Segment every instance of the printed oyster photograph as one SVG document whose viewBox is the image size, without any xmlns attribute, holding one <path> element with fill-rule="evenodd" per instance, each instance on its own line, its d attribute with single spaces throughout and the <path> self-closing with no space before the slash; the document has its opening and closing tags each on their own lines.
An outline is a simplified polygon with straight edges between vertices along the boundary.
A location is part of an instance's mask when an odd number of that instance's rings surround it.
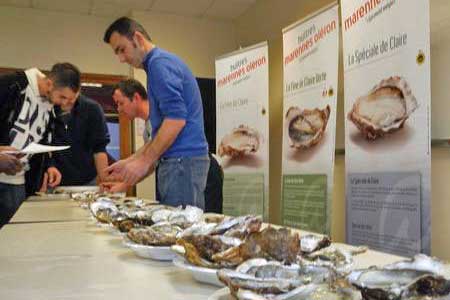
<svg viewBox="0 0 450 300">
<path fill-rule="evenodd" d="M 254 168 L 259 168 L 263 166 L 264 162 L 261 156 L 262 143 L 265 141 L 259 131 L 247 125 L 241 124 L 223 137 L 219 145 L 217 153 L 222 159 L 222 166 L 225 168 L 239 165 Z"/>
<path fill-rule="evenodd" d="M 326 136 L 326 130 L 331 110 L 329 104 L 325 108 L 303 109 L 296 106 L 292 106 L 287 110 L 285 118 L 285 129 L 289 146 L 286 153 L 288 158 L 292 160 L 303 161 L 307 161 L 317 152 L 317 148 L 321 148 L 323 141 Z"/>
<path fill-rule="evenodd" d="M 354 126 L 351 126 L 350 138 L 354 143 L 364 147 L 370 144 L 375 144 L 379 141 L 384 144 L 402 145 L 409 139 L 412 134 L 413 126 L 408 126 L 406 122 L 411 115 L 419 106 L 417 100 L 405 78 L 398 76 L 393 76 L 382 80 L 369 91 L 368 93 L 357 98 L 347 116 Z"/>
</svg>

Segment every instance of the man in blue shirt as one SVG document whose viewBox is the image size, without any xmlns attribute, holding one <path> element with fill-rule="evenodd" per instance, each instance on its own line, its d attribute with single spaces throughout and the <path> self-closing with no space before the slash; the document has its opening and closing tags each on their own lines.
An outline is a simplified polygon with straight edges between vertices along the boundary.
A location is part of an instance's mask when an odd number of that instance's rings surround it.
<svg viewBox="0 0 450 300">
<path fill-rule="evenodd" d="M 121 62 L 125 62 L 136 68 L 143 68 L 147 74 L 147 86 L 150 108 L 150 120 L 152 127 L 152 141 L 146 144 L 130 157 L 114 164 L 107 169 L 113 179 L 120 179 L 129 184 L 135 184 L 154 171 L 155 164 L 158 163 L 158 188 L 161 197 L 159 202 L 171 205 L 194 205 L 204 209 L 204 193 L 209 165 L 208 146 L 204 131 L 202 101 L 198 85 L 194 76 L 185 63 L 175 55 L 156 47 L 147 33 L 141 25 L 132 19 L 122 17 L 112 23 L 106 31 L 104 37 L 104 42 L 109 44 Z"/>
</svg>

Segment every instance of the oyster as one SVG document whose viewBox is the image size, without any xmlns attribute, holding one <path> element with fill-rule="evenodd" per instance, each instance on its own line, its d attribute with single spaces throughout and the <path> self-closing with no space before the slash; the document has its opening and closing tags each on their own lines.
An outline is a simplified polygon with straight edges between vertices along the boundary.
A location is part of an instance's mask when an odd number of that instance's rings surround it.
<svg viewBox="0 0 450 300">
<path fill-rule="evenodd" d="M 450 277 L 450 266 L 445 264 L 439 260 L 435 258 L 423 254 L 419 254 L 408 260 L 401 261 L 387 265 L 382 268 L 387 269 L 411 269 L 429 272 L 443 276 Z"/>
<path fill-rule="evenodd" d="M 182 238 L 195 235 L 207 235 L 211 233 L 212 231 L 216 226 L 216 224 L 214 223 L 198 222 L 200 223 L 196 223 L 189 227 L 184 230 L 178 234 L 177 238 Z"/>
<path fill-rule="evenodd" d="M 222 269 L 218 271 L 217 275 L 219 279 L 229 287 L 232 294 L 239 297 L 239 291 L 241 296 L 244 291 L 248 291 L 261 296 L 265 299 L 271 296 L 287 293 L 298 287 L 313 283 L 319 283 L 330 282 L 335 277 L 333 272 L 330 269 L 321 267 L 311 267 L 305 268 L 298 265 L 285 265 L 276 261 L 268 261 L 264 259 L 251 259 L 237 267 L 236 270 Z"/>
<path fill-rule="evenodd" d="M 197 207 L 188 205 L 184 210 L 176 210 L 171 213 L 168 217 L 167 221 L 172 224 L 177 225 L 183 228 L 187 228 L 193 224 L 198 222 L 202 219 L 203 211 L 203 210 Z"/>
<path fill-rule="evenodd" d="M 363 246 L 359 247 L 349 250 L 334 245 L 302 256 L 298 258 L 300 264 L 305 266 L 309 265 L 320 266 L 324 266 L 332 268 L 340 272 L 348 272 L 353 266 L 353 256 L 359 254 L 363 253 L 367 251 L 367 247 Z"/>
<path fill-rule="evenodd" d="M 302 109 L 298 107 L 290 107 L 286 114 L 286 122 L 287 130 L 291 147 L 302 149 L 307 149 L 319 143 L 323 136 L 325 131 L 330 114 L 330 108 L 328 104 L 325 109 L 321 110 L 317 108 L 312 110 L 306 109 Z"/>
<path fill-rule="evenodd" d="M 331 242 L 330 238 L 326 236 L 320 237 L 322 236 L 312 235 L 307 235 L 300 238 L 300 249 L 303 254 L 311 253 L 327 247 L 330 246 Z"/>
<path fill-rule="evenodd" d="M 261 229 L 262 222 L 261 218 L 250 215 L 235 217 L 227 217 L 212 230 L 210 234 L 213 235 L 224 235 L 228 236 L 237 237 L 243 239 L 249 234 L 253 232 L 257 232 Z"/>
<path fill-rule="evenodd" d="M 448 297 L 450 293 L 450 281 L 448 277 L 448 266 L 435 259 L 422 255 L 417 255 L 411 260 L 403 261 L 388 265 L 382 268 L 372 267 L 368 269 L 358 270 L 353 271 L 348 275 L 347 280 L 361 291 L 363 299 L 374 300 L 380 300 L 413 299 L 421 299 L 421 297 Z"/>
<path fill-rule="evenodd" d="M 181 209 L 181 206 L 176 208 L 170 207 L 160 207 L 152 209 L 149 213 L 151 216 L 152 223 L 167 222 L 186 228 L 197 222 L 201 220 L 204 211 L 199 208 L 192 206 L 188 205 L 185 209 Z"/>
<path fill-rule="evenodd" d="M 358 98 L 354 104 L 352 109 L 348 114 L 348 119 L 353 122 L 365 137 L 369 140 L 374 140 L 387 134 L 401 129 L 408 118 L 415 110 L 418 106 L 417 101 L 405 79 L 401 77 L 395 76 L 383 80 L 378 84 L 366 95 Z"/>
<path fill-rule="evenodd" d="M 162 222 L 149 227 L 133 228 L 127 233 L 127 237 L 132 241 L 136 243 L 144 245 L 163 246 L 170 246 L 176 243 L 176 235 L 183 230 L 175 225 L 169 224 L 171 223 Z"/>
<path fill-rule="evenodd" d="M 227 263 L 228 262 L 214 262 L 212 258 L 215 254 L 225 251 L 230 248 L 239 246 L 242 242 L 240 239 L 216 235 L 217 236 L 205 235 L 192 235 L 177 240 L 177 246 L 172 248 L 177 253 L 184 256 L 187 261 L 194 265 L 210 268 L 230 267 L 235 266 Z"/>
<path fill-rule="evenodd" d="M 229 156 L 234 157 L 257 152 L 259 149 L 262 138 L 258 131 L 249 127 L 244 125 L 240 125 L 239 127 L 234 129 L 231 133 L 223 137 L 218 149 L 218 154 L 221 158 L 226 155 Z"/>
<path fill-rule="evenodd" d="M 118 208 L 116 206 L 111 199 L 105 197 L 97 199 L 95 202 L 90 203 L 89 207 L 92 214 L 99 222 L 104 223 L 111 223 L 112 221 L 112 216 L 118 214 L 119 212 Z"/>
<path fill-rule="evenodd" d="M 248 235 L 244 242 L 238 246 L 213 255 L 212 259 L 216 262 L 229 265 L 237 265 L 251 258 L 265 258 L 280 261 L 289 264 L 295 262 L 300 246 L 298 233 L 292 234 L 290 230 L 286 228 L 275 229 L 275 228 L 269 226 L 260 232 L 254 232 Z"/>
</svg>

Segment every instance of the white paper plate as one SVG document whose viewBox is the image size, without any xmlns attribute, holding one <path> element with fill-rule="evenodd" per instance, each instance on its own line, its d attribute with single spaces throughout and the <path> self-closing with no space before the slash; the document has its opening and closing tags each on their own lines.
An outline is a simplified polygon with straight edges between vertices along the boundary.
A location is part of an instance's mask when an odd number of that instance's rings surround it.
<svg viewBox="0 0 450 300">
<path fill-rule="evenodd" d="M 208 300 L 235 300 L 231 295 L 228 287 L 226 287 L 218 290 L 208 297 Z"/>
<path fill-rule="evenodd" d="M 135 243 L 131 241 L 125 237 L 124 240 L 124 245 L 134 251 L 137 256 L 144 258 L 162 261 L 172 261 L 176 255 L 170 248 L 169 246 L 156 246 L 142 245 Z"/>
<path fill-rule="evenodd" d="M 184 269 L 190 272 L 196 281 L 213 285 L 222 287 L 225 285 L 219 281 L 216 274 L 217 270 L 213 269 L 195 266 L 186 261 L 185 259 L 178 255 L 173 259 L 174 265 L 182 269 Z"/>
</svg>

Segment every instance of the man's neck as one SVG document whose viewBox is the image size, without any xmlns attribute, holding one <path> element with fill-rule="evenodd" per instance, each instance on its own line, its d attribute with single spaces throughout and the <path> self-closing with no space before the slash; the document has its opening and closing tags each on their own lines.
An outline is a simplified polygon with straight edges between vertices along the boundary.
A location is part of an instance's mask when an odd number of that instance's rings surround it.
<svg viewBox="0 0 450 300">
<path fill-rule="evenodd" d="M 43 77 L 39 75 L 41 74 L 36 74 L 37 80 L 37 84 L 39 92 L 39 95 L 42 97 L 47 97 L 48 91 L 48 85 L 46 77 Z"/>
<path fill-rule="evenodd" d="M 152 43 L 148 41 L 145 41 L 144 45 L 143 46 L 145 55 L 144 56 L 144 57 L 148 55 L 155 47 L 156 46 Z"/>
<path fill-rule="evenodd" d="M 138 109 L 138 115 L 137 117 L 146 121 L 147 119 L 148 121 L 149 113 L 149 105 L 148 100 L 146 101 L 144 100 L 140 102 Z"/>
</svg>

